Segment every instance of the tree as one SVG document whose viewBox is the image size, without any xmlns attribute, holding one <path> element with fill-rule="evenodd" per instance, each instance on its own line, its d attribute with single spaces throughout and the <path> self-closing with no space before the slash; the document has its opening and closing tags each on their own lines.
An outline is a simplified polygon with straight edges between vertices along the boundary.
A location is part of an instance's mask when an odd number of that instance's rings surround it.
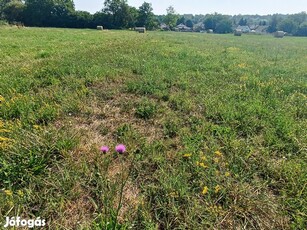
<svg viewBox="0 0 307 230">
<path fill-rule="evenodd" d="M 183 24 L 185 24 L 186 20 L 184 16 L 180 16 L 182 17 L 179 17 L 176 23 L 176 25 Z"/>
<path fill-rule="evenodd" d="M 305 22 L 300 25 L 296 34 L 298 36 L 307 36 L 307 22 Z"/>
<path fill-rule="evenodd" d="M 25 2 L 26 6 L 25 11 L 25 24 L 32 26 L 49 26 L 62 27 L 66 26 L 66 23 L 69 17 L 69 14 L 74 12 L 74 4 L 72 0 L 26 0 Z"/>
<path fill-rule="evenodd" d="M 154 17 L 152 5 L 149 3 L 145 2 L 139 7 L 138 11 L 137 24 L 137 26 L 144 26 L 148 29 L 151 30 L 157 26 L 157 24 L 155 21 L 155 17 Z"/>
<path fill-rule="evenodd" d="M 227 19 L 226 17 L 224 18 L 218 22 L 216 26 L 215 31 L 217 33 L 224 34 L 233 32 L 232 31 L 232 23 L 230 19 Z"/>
<path fill-rule="evenodd" d="M 207 15 L 204 22 L 205 29 L 211 29 L 215 32 L 218 33 L 228 33 L 232 32 L 232 22 L 230 17 L 228 16 L 215 13 L 216 14 L 211 15 Z"/>
<path fill-rule="evenodd" d="M 247 19 L 241 18 L 239 22 L 239 25 L 242 26 L 246 26 L 247 24 Z"/>
<path fill-rule="evenodd" d="M 164 19 L 164 23 L 167 25 L 172 29 L 176 26 L 176 23 L 179 17 L 176 13 L 174 8 L 173 6 L 169 6 L 166 11 L 167 11 L 167 14 Z"/>
<path fill-rule="evenodd" d="M 192 21 L 193 20 L 188 19 L 185 24 L 187 27 L 193 28 L 193 24 L 194 25 Z"/>
<path fill-rule="evenodd" d="M 131 26 L 131 20 L 133 20 L 131 13 L 131 7 L 127 4 L 127 0 L 105 0 L 104 4 L 105 8 L 103 10 L 107 15 L 108 13 L 110 20 L 111 18 L 111 29 L 128 28 Z"/>
<path fill-rule="evenodd" d="M 274 14 L 272 17 L 270 22 L 269 25 L 268 29 L 267 29 L 269 33 L 273 33 L 277 31 L 277 26 L 280 20 L 280 19 L 277 14 Z"/>
<path fill-rule="evenodd" d="M 11 1 L 4 5 L 3 9 L 2 10 L 4 19 L 11 23 L 14 22 L 19 22 L 23 21 L 23 17 L 25 6 L 23 2 L 22 1 L 14 0 L 15 1 Z"/>
<path fill-rule="evenodd" d="M 285 19 L 278 23 L 277 28 L 279 30 L 286 32 L 290 34 L 295 34 L 297 32 L 299 25 L 299 24 L 294 21 L 294 20 L 289 17 Z"/>
<path fill-rule="evenodd" d="M 77 11 L 70 13 L 70 15 L 68 21 L 67 20 L 66 25 L 70 28 L 94 28 L 95 26 L 93 22 L 93 18 L 95 18 L 89 12 L 83 11 Z"/>
</svg>

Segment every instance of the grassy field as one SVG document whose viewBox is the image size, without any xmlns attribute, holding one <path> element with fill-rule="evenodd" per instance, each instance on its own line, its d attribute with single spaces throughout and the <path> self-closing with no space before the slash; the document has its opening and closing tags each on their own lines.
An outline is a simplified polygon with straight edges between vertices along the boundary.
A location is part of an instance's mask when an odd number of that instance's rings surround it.
<svg viewBox="0 0 307 230">
<path fill-rule="evenodd" d="M 188 33 L 156 32 L 141 34 L 129 31 L 110 31 L 26 28 L 22 29 L 2 27 L 0 33 L 0 218 L 2 228 L 6 216 L 20 216 L 27 219 L 45 218 L 49 229 L 249 229 L 306 229 L 307 222 L 307 38 L 288 37 L 277 39 L 270 36 L 245 35 L 241 36 Z M 126 144 L 127 154 L 115 154 L 114 147 L 120 143 Z M 99 151 L 100 145 L 108 145 L 111 151 L 105 155 Z"/>
</svg>

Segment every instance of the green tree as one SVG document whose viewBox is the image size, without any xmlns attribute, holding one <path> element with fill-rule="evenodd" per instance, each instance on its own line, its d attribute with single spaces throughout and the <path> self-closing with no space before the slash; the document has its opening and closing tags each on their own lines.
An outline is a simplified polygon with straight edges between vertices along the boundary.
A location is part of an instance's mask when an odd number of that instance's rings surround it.
<svg viewBox="0 0 307 230">
<path fill-rule="evenodd" d="M 185 24 L 186 20 L 184 16 L 180 16 L 182 17 L 179 17 L 176 23 L 176 25 L 183 24 Z"/>
<path fill-rule="evenodd" d="M 25 23 L 31 26 L 57 26 L 61 27 L 65 26 L 70 13 L 74 12 L 74 4 L 72 0 L 25 0 L 26 7 L 25 12 Z"/>
<path fill-rule="evenodd" d="M 277 28 L 279 30 L 286 32 L 290 34 L 295 34 L 297 32 L 299 25 L 299 24 L 289 17 L 285 19 L 278 23 Z"/>
<path fill-rule="evenodd" d="M 193 28 L 193 24 L 194 25 L 192 21 L 193 20 L 188 19 L 185 24 L 187 27 Z"/>
<path fill-rule="evenodd" d="M 0 19 L 4 19 L 4 15 L 3 10 L 6 4 L 12 1 L 13 0 L 0 0 Z"/>
<path fill-rule="evenodd" d="M 204 22 L 205 29 L 211 29 L 216 33 L 228 33 L 232 32 L 232 24 L 231 17 L 228 16 L 215 13 L 216 14 L 211 15 L 207 15 Z"/>
<path fill-rule="evenodd" d="M 247 19 L 241 18 L 239 22 L 239 25 L 242 26 L 246 26 L 247 24 Z"/>
<path fill-rule="evenodd" d="M 174 8 L 173 6 L 169 6 L 166 11 L 167 11 L 167 14 L 164 19 L 164 23 L 167 25 L 172 29 L 176 26 L 176 23 L 179 17 L 176 13 Z"/>
<path fill-rule="evenodd" d="M 14 22 L 19 22 L 23 21 L 23 17 L 25 6 L 23 2 L 22 1 L 14 0 L 13 0 L 4 5 L 3 9 L 2 10 L 4 19 L 11 23 Z"/>
<path fill-rule="evenodd" d="M 157 23 L 155 21 L 155 17 L 153 11 L 152 5 L 149 3 L 145 2 L 139 7 L 138 11 L 137 24 L 137 26 L 144 26 L 148 29 L 152 30 L 153 29 L 157 26 Z"/>
<path fill-rule="evenodd" d="M 111 21 L 111 28 L 117 29 L 122 28 L 130 28 L 128 27 L 132 25 L 131 21 L 134 20 L 133 15 L 131 15 L 131 7 L 127 4 L 127 0 L 105 0 L 104 4 L 104 8 L 103 11 L 107 14 L 108 14 Z"/>
<path fill-rule="evenodd" d="M 66 21 L 66 25 L 71 28 L 94 28 L 95 26 L 93 22 L 93 14 L 92 16 L 89 12 L 83 11 L 76 11 L 71 13 L 69 18 L 67 23 Z"/>
<path fill-rule="evenodd" d="M 277 29 L 278 24 L 280 21 L 280 19 L 277 14 L 274 14 L 271 19 L 269 23 L 269 26 L 267 30 L 269 33 L 273 33 L 277 31 L 278 27 Z"/>
<path fill-rule="evenodd" d="M 296 35 L 299 36 L 307 36 L 307 22 L 303 22 L 299 27 L 297 32 Z"/>
</svg>

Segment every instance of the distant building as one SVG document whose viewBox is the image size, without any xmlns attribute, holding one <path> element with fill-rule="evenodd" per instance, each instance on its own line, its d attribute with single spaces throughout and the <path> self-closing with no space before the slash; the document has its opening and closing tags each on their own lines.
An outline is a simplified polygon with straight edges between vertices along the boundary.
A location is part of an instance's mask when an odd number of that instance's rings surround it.
<svg viewBox="0 0 307 230">
<path fill-rule="evenodd" d="M 183 32 L 192 32 L 193 31 L 192 28 L 188 27 L 185 25 L 181 23 L 182 24 L 177 25 L 175 28 L 175 30 Z"/>
<path fill-rule="evenodd" d="M 166 30 L 166 31 L 170 30 L 170 27 L 164 23 L 161 23 L 160 26 L 161 31 L 162 30 Z"/>
<path fill-rule="evenodd" d="M 249 26 L 239 26 L 235 29 L 240 30 L 243 32 L 241 33 L 247 33 L 251 32 L 251 30 Z"/>
</svg>

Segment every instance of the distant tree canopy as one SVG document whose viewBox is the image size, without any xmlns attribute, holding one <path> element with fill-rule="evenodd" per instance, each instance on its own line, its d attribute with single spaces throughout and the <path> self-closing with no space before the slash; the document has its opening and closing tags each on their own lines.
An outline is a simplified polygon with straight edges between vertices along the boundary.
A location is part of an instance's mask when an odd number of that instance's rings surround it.
<svg viewBox="0 0 307 230">
<path fill-rule="evenodd" d="M 152 5 L 149 3 L 145 2 L 139 7 L 138 11 L 137 22 L 137 26 L 144 26 L 148 29 L 154 29 L 158 24 L 157 20 L 155 18 L 155 14 L 154 16 Z"/>
<path fill-rule="evenodd" d="M 165 16 L 163 22 L 167 25 L 172 29 L 177 25 L 177 21 L 179 18 L 179 16 L 177 15 L 173 6 L 169 6 L 166 10 L 167 11 L 167 15 Z"/>
<path fill-rule="evenodd" d="M 214 13 L 216 14 L 207 15 L 204 21 L 204 26 L 206 30 L 212 29 L 215 33 L 222 33 L 220 34 L 228 33 L 232 32 L 232 24 L 231 17 L 225 15 Z"/>
<path fill-rule="evenodd" d="M 7 3 L 6 4 L 2 6 L 2 14 L 5 19 L 9 22 L 12 23 L 18 21 L 20 22 L 23 21 L 23 14 L 25 7 L 24 3 L 21 1 L 13 0 L 15 1 L 7 1 Z"/>
<path fill-rule="evenodd" d="M 286 31 L 289 35 L 302 36 L 307 36 L 307 16 L 306 12 L 289 15 L 276 14 L 263 16 L 255 15 L 237 15 L 231 16 L 219 14 L 196 15 L 190 14 L 178 15 L 173 6 L 167 7 L 165 15 L 154 15 L 152 5 L 146 1 L 138 8 L 133 7 L 128 4 L 127 0 L 106 0 L 102 1 L 101 10 L 94 14 L 84 11 L 75 11 L 74 0 L 0 0 L 0 20 L 5 20 L 11 24 L 18 23 L 23 23 L 27 26 L 50 27 L 87 28 L 94 28 L 98 25 L 102 25 L 106 29 L 125 29 L 132 28 L 136 26 L 144 26 L 150 30 L 159 28 L 159 24 L 164 23 L 171 29 L 175 29 L 176 25 L 183 24 L 197 31 L 212 29 L 216 33 L 230 33 L 238 26 L 249 26 L 255 29 L 261 25 L 261 31 L 265 30 L 271 34 L 279 30 Z"/>
</svg>

